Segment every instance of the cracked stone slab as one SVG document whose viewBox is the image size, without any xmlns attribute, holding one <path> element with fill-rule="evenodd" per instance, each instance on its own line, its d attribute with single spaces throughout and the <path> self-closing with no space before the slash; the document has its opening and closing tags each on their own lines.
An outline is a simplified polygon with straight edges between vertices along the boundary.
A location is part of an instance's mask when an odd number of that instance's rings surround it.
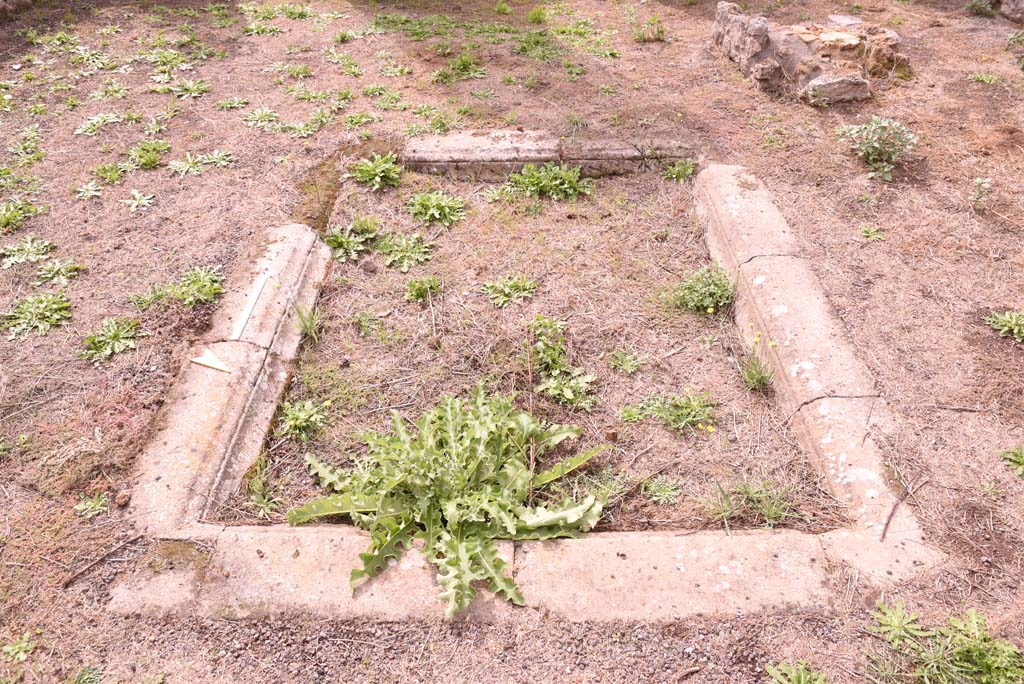
<svg viewBox="0 0 1024 684">
<path fill-rule="evenodd" d="M 631 620 L 665 622 L 701 614 L 746 613 L 785 608 L 825 608 L 831 604 L 824 551 L 816 536 L 783 530 L 777 531 L 737 532 L 730 535 L 720 532 L 676 533 L 596 533 L 574 540 L 559 540 L 522 544 L 516 558 L 516 578 L 529 605 L 571 620 Z"/>
<path fill-rule="evenodd" d="M 436 174 L 448 173 L 460 176 L 477 176 L 483 178 L 499 178 L 519 169 L 527 163 L 537 163 L 554 162 L 560 159 L 560 142 L 558 137 L 546 131 L 532 130 L 521 131 L 511 130 L 469 130 L 453 132 L 445 135 L 428 135 L 411 138 L 406 143 L 401 159 L 404 166 L 417 171 Z"/>
<path fill-rule="evenodd" d="M 120 614 L 138 613 L 187 615 L 197 613 L 227 619 L 245 619 L 312 615 L 342 619 L 372 619 L 381 620 L 434 619 L 444 617 L 445 609 L 435 577 L 438 569 L 417 549 L 409 550 L 378 577 L 362 581 L 353 593 L 349 583 L 350 570 L 360 564 L 359 554 L 367 549 L 369 534 L 347 525 L 328 525 L 304 527 L 258 526 L 218 527 L 207 525 L 193 528 L 193 540 L 180 540 L 179 544 L 195 543 L 199 551 L 173 563 L 166 563 L 167 554 L 157 546 L 140 569 L 113 588 L 110 609 Z M 481 586 L 476 599 L 458 619 L 489 620 L 508 615 L 513 607 Z M 514 554 L 513 542 L 497 542 L 499 556 L 510 565 L 505 572 L 511 572 Z"/>
<path fill-rule="evenodd" d="M 698 210 L 707 223 L 706 242 L 711 255 L 737 280 L 736 321 L 747 344 L 774 370 L 774 388 L 779 405 L 791 413 L 791 429 L 834 495 L 846 506 L 846 512 L 864 543 L 859 547 L 850 535 L 835 535 L 829 548 L 840 558 L 879 580 L 895 578 L 904 570 L 937 561 L 939 555 L 924 546 L 917 521 L 907 507 L 898 505 L 897 487 L 886 468 L 881 439 L 892 429 L 894 419 L 884 399 L 879 395 L 869 368 L 860 359 L 808 262 L 798 254 L 796 239 L 765 186 L 742 167 L 711 165 L 699 174 L 695 184 Z"/>
<path fill-rule="evenodd" d="M 139 458 L 140 468 L 131 511 L 139 526 L 150 534 L 168 536 L 205 518 L 218 503 L 236 490 L 244 472 L 258 456 L 268 426 L 285 387 L 300 340 L 294 309 L 296 304 L 312 306 L 330 265 L 330 252 L 306 225 L 291 224 L 269 230 L 265 242 L 248 267 L 242 267 L 218 307 L 218 314 L 206 341 L 198 343 L 188 354 L 163 411 L 156 419 L 156 430 Z"/>
<path fill-rule="evenodd" d="M 413 170 L 429 173 L 491 179 L 500 179 L 530 163 L 562 162 L 580 166 L 586 176 L 602 176 L 642 171 L 663 160 L 679 159 L 690 155 L 690 148 L 681 142 L 669 140 L 635 140 L 609 139 L 563 140 L 548 131 L 532 130 L 468 130 L 439 135 L 418 136 L 408 140 L 401 156 L 403 165 Z"/>
<path fill-rule="evenodd" d="M 157 418 L 157 429 L 139 458 L 140 470 L 132 498 L 131 515 L 150 534 L 162 536 L 172 534 L 188 522 L 199 519 L 206 506 L 206 496 L 213 486 L 225 455 L 252 400 L 264 370 L 266 350 L 245 342 L 221 342 L 201 345 L 189 354 L 162 412 Z M 201 351 L 210 353 L 229 370 L 225 371 L 192 362 Z"/>
<path fill-rule="evenodd" d="M 279 352 L 296 348 L 301 334 L 295 320 L 294 304 L 315 301 L 330 264 L 330 249 L 320 241 L 314 231 L 302 224 L 289 224 L 269 229 L 250 265 L 234 275 L 218 305 L 218 312 L 207 338 L 213 340 L 245 341 L 269 350 L 276 340 Z"/>
<path fill-rule="evenodd" d="M 706 243 L 720 264 L 731 271 L 737 271 L 741 265 L 753 259 L 767 254 L 796 256 L 800 253 L 797 239 L 774 202 L 774 198 L 762 182 L 742 166 L 719 164 L 711 164 L 696 176 L 694 187 L 698 211 L 706 223 L 715 228 L 706 234 Z"/>
</svg>

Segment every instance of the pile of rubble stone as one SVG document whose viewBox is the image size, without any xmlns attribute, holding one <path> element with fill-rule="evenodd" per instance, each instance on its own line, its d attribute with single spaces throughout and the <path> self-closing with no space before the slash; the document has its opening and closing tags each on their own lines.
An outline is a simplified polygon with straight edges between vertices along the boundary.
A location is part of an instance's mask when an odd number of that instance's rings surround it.
<svg viewBox="0 0 1024 684">
<path fill-rule="evenodd" d="M 808 23 L 790 26 L 772 25 L 766 17 L 745 15 L 738 5 L 730 2 L 718 2 L 712 42 L 764 91 L 793 94 L 815 105 L 863 100 L 871 98 L 871 79 L 910 75 L 909 60 L 899 52 L 900 37 L 895 31 L 864 22 L 856 17 L 832 14 L 824 24 Z"/>
</svg>

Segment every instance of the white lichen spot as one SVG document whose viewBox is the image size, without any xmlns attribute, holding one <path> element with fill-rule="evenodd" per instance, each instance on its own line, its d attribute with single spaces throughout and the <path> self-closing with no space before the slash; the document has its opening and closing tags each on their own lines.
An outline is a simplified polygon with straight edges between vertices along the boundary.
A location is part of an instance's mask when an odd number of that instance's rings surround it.
<svg viewBox="0 0 1024 684">
<path fill-rule="evenodd" d="M 771 315 L 774 317 L 778 317 L 785 314 L 789 312 L 788 306 L 779 304 L 781 305 L 773 305 L 770 310 Z"/>
<path fill-rule="evenodd" d="M 758 275 L 752 280 L 753 284 L 758 286 L 764 284 L 767 279 L 765 275 Z"/>
<path fill-rule="evenodd" d="M 725 574 L 727 574 L 726 575 L 730 573 L 730 569 L 728 565 L 722 564 L 720 564 L 718 570 L 719 568 L 720 573 Z"/>
</svg>

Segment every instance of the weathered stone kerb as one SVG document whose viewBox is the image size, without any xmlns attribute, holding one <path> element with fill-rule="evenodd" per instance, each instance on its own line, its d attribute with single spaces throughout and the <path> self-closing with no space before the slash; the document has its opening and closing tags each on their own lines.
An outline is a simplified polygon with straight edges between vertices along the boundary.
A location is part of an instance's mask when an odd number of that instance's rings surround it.
<svg viewBox="0 0 1024 684">
<path fill-rule="evenodd" d="M 489 130 L 468 130 L 441 135 L 419 136 L 408 140 L 401 156 L 403 166 L 421 172 L 484 179 L 501 179 L 528 164 L 555 162 L 580 166 L 586 176 L 613 175 L 643 171 L 656 164 L 689 156 L 691 150 L 682 142 L 666 140 L 647 140 L 625 141 L 617 139 L 582 140 L 563 140 L 547 131 Z"/>
</svg>

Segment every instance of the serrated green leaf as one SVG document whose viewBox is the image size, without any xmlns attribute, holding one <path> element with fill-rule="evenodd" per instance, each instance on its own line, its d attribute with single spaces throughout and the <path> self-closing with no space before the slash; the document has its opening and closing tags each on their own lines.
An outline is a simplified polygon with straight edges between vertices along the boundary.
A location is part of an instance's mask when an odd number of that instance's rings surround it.
<svg viewBox="0 0 1024 684">
<path fill-rule="evenodd" d="M 603 505 L 594 495 L 589 495 L 581 504 L 570 500 L 562 505 L 549 508 L 544 506 L 537 506 L 533 508 L 522 508 L 518 511 L 520 522 L 520 528 L 533 528 L 553 526 L 560 526 L 571 527 L 585 531 L 593 527 L 599 518 Z"/>
<path fill-rule="evenodd" d="M 585 464 L 595 456 L 610 448 L 608 445 L 601 445 L 580 454 L 575 455 L 561 461 L 554 466 L 534 476 L 533 482 L 536 489 L 545 485 L 560 478 Z"/>
<path fill-rule="evenodd" d="M 350 576 L 350 589 L 355 592 L 356 584 L 362 579 L 367 577 L 372 578 L 382 573 L 388 566 L 389 559 L 399 559 L 404 551 L 412 547 L 412 541 L 417 529 L 416 521 L 410 521 L 395 531 L 382 543 L 378 545 L 371 545 L 370 551 L 359 554 L 363 568 L 352 568 Z"/>
<path fill-rule="evenodd" d="M 369 499 L 361 500 L 355 498 L 349 494 L 334 494 L 308 503 L 303 506 L 290 510 L 287 515 L 289 524 L 293 526 L 305 523 L 318 518 L 337 515 L 374 512 L 378 510 L 378 502 Z"/>
<path fill-rule="evenodd" d="M 351 574 L 352 584 L 385 571 L 389 561 L 414 538 L 423 541 L 425 555 L 437 568 L 437 579 L 449 616 L 467 607 L 477 592 L 472 583 L 487 578 L 492 589 L 511 602 L 522 603 L 522 597 L 494 550 L 494 538 L 549 538 L 575 536 L 593 527 L 600 515 L 602 503 L 593 498 L 580 502 L 569 500 L 553 505 L 524 508 L 530 494 L 529 468 L 531 441 L 536 453 L 543 453 L 580 434 L 578 426 L 546 424 L 514 407 L 511 396 L 489 396 L 481 385 L 467 399 L 445 397 L 413 423 L 393 413 L 390 433 L 366 432 L 362 437 L 368 448 L 365 456 L 352 467 L 342 470 L 332 469 L 311 456 L 307 458 L 308 468 L 324 487 L 336 493 L 289 512 L 292 525 L 325 516 L 348 514 L 353 523 L 369 531 L 374 542 L 369 551 L 361 555 L 362 565 Z M 562 461 L 552 474 L 541 474 L 545 482 L 583 465 L 601 449 Z"/>
<path fill-rule="evenodd" d="M 446 615 L 451 618 L 458 612 L 466 609 L 476 595 L 476 590 L 472 583 L 486 578 L 482 569 L 474 563 L 480 544 L 476 538 L 465 539 L 461 528 L 455 530 L 454 534 L 444 533 L 440 541 L 441 556 L 434 560 L 439 569 L 437 579 L 442 589 L 440 597 L 446 604 Z"/>
<path fill-rule="evenodd" d="M 317 459 L 312 454 L 306 453 L 304 459 L 307 471 L 318 479 L 320 486 L 326 489 L 336 491 L 343 491 L 345 478 L 341 471 L 325 464 Z"/>
<path fill-rule="evenodd" d="M 517 605 L 525 605 L 525 600 L 515 583 L 512 579 L 504 574 L 504 570 L 507 565 L 499 556 L 493 540 L 488 539 L 481 542 L 475 558 L 489 582 L 489 589 L 493 592 L 501 595 L 507 600 Z"/>
</svg>

